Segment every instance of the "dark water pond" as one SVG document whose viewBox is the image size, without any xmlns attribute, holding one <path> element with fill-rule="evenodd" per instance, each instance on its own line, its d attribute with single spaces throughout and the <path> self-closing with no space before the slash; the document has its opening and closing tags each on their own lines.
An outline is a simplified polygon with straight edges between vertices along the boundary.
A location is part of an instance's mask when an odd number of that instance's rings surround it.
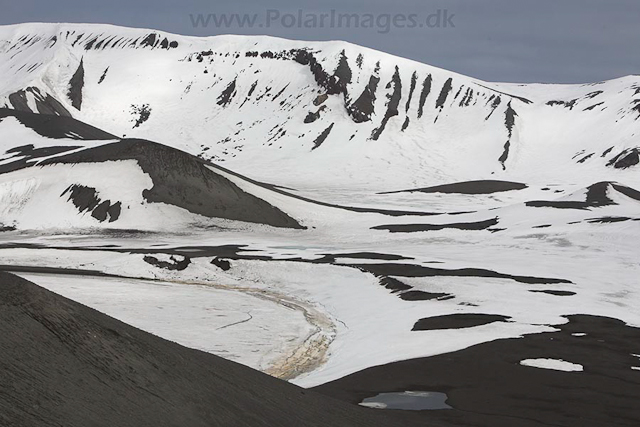
<svg viewBox="0 0 640 427">
<path fill-rule="evenodd" d="M 414 391 L 407 391 L 403 392 L 381 393 L 376 396 L 364 399 L 359 405 L 379 409 L 412 410 L 432 410 L 451 409 L 452 407 L 446 404 L 447 396 L 446 394 L 438 392 Z"/>
</svg>

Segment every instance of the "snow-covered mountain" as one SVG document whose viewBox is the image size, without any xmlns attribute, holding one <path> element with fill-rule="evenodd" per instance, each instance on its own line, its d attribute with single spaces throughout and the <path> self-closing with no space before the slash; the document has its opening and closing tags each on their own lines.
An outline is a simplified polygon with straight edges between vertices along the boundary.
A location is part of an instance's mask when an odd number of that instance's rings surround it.
<svg viewBox="0 0 640 427">
<path fill-rule="evenodd" d="M 153 140 L 213 161 L 260 180 L 297 188 L 340 187 L 364 188 L 385 191 L 491 177 L 528 182 L 578 183 L 585 186 L 614 177 L 620 180 L 639 162 L 640 77 L 634 76 L 586 85 L 522 85 L 489 83 L 405 59 L 342 42 L 301 42 L 265 37 L 221 36 L 202 38 L 180 36 L 157 31 L 99 25 L 27 24 L 0 27 L 0 104 L 13 109 L 74 117 L 116 135 Z"/>
<path fill-rule="evenodd" d="M 640 76 L 586 85 L 522 85 L 489 83 L 342 42 L 312 43 L 261 37 L 226 36 L 199 38 L 103 25 L 27 24 L 0 27 L 0 268 L 16 272 L 31 281 L 144 330 L 189 347 L 211 352 L 304 386 L 316 386 L 358 404 L 380 393 L 439 391 L 448 395 L 452 425 L 512 425 L 514 417 L 536 425 L 611 425 L 610 407 L 633 418 L 640 382 L 632 371 L 637 371 L 640 294 L 637 289 L 640 210 Z M 567 392 L 596 390 L 577 403 L 566 399 Z M 419 426 L 433 419 L 418 410 Z"/>
</svg>

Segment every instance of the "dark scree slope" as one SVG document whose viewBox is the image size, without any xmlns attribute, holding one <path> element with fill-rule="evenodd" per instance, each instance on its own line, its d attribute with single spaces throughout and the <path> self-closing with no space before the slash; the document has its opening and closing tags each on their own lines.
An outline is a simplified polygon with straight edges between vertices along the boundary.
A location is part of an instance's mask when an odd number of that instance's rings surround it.
<svg viewBox="0 0 640 427">
<path fill-rule="evenodd" d="M 411 426 L 390 414 L 364 409 L 311 392 L 211 354 L 189 349 L 139 330 L 82 305 L 48 291 L 28 281 L 8 273 L 0 272 L 0 417 L 0 425 L 9 426 L 124 427 L 195 426 L 280 426 Z"/>
<path fill-rule="evenodd" d="M 146 140 L 134 139 L 124 139 L 117 142 L 58 157 L 42 162 L 42 164 L 98 162 L 133 159 L 137 161 L 143 171 L 151 176 L 154 186 L 149 190 L 144 190 L 143 195 L 147 201 L 170 204 L 204 216 L 271 225 L 277 227 L 295 228 L 299 229 L 303 228 L 297 221 L 269 203 L 242 190 L 228 179 L 206 167 L 205 163 L 196 157 L 176 149 Z"/>
</svg>

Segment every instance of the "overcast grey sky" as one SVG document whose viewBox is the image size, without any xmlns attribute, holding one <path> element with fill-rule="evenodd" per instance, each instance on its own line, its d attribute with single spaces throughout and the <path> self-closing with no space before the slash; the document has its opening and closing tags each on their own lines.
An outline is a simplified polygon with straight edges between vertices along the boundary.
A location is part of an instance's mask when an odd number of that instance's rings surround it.
<svg viewBox="0 0 640 427">
<path fill-rule="evenodd" d="M 490 81 L 579 83 L 604 80 L 640 72 L 640 0 L 360 0 L 294 1 L 230 0 L 210 1 L 198 0 L 168 1 L 104 0 L 100 2 L 84 0 L 0 0 L 0 24 L 28 22 L 95 22 L 157 29 L 186 35 L 245 34 L 263 34 L 303 40 L 344 40 Z M 264 26 L 218 28 L 211 23 L 206 27 L 194 27 L 191 16 L 214 14 L 258 14 L 258 22 L 265 23 L 267 10 L 277 10 L 281 16 L 290 13 L 297 16 L 300 8 L 304 15 L 328 13 L 333 9 L 339 14 L 356 13 L 364 19 L 365 14 L 372 14 L 383 23 L 385 14 L 416 15 L 420 23 L 439 9 L 454 15 L 451 21 L 455 28 L 392 28 L 385 34 L 383 28 L 299 28 L 297 23 L 288 29 L 276 19 L 268 29 Z"/>
</svg>

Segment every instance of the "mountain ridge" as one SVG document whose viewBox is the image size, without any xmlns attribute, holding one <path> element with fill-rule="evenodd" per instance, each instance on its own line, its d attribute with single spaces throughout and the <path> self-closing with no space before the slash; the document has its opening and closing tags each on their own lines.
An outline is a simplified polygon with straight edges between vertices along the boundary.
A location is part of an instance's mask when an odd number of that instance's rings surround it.
<svg viewBox="0 0 640 427">
<path fill-rule="evenodd" d="M 504 180 L 527 181 L 534 174 L 561 181 L 573 180 L 576 175 L 597 174 L 596 180 L 606 180 L 609 168 L 634 168 L 638 150 L 637 136 L 640 131 L 640 79 L 630 76 L 604 82 L 576 85 L 505 84 L 487 82 L 345 42 L 306 42 L 258 36 L 180 36 L 160 31 L 91 24 L 28 24 L 0 27 L 0 69 L 10 76 L 0 88 L 0 105 L 25 111 L 71 116 L 116 135 L 158 141 L 217 163 L 223 162 L 239 172 L 280 185 L 313 188 L 319 180 L 330 186 L 370 187 L 370 180 L 381 183 L 387 191 L 483 178 L 490 174 Z M 548 163 L 554 166 L 541 171 L 537 165 Z M 296 171 L 302 166 L 307 172 L 303 177 Z M 384 180 L 391 170 L 395 181 Z"/>
</svg>

